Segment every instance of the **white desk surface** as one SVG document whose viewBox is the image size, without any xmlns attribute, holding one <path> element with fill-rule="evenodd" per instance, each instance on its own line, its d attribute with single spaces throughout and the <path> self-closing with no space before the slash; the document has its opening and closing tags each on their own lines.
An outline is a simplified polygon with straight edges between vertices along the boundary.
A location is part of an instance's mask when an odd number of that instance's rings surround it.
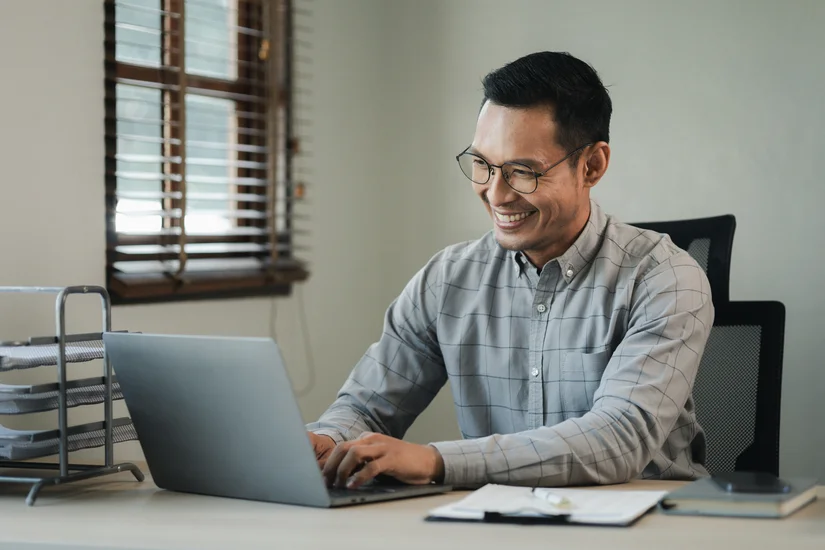
<svg viewBox="0 0 825 550">
<path fill-rule="evenodd" d="M 825 486 L 819 486 L 818 500 L 790 517 L 780 520 L 686 517 L 667 516 L 654 511 L 627 528 L 565 525 L 533 526 L 424 522 L 428 509 L 459 499 L 465 492 L 333 509 L 320 509 L 175 493 L 157 489 L 149 476 L 140 484 L 128 472 L 92 480 L 44 489 L 33 507 L 26 507 L 24 499 L 28 486 L 0 484 L 0 547 L 27 550 L 94 548 L 149 549 L 208 549 L 237 550 L 263 548 L 336 550 L 349 548 L 387 550 L 453 548 L 464 550 L 525 550 L 594 548 L 608 550 L 663 550 L 733 548 L 784 550 L 810 549 L 825 550 Z M 671 490 L 680 483 L 651 481 L 630 483 L 620 488 Z"/>
</svg>

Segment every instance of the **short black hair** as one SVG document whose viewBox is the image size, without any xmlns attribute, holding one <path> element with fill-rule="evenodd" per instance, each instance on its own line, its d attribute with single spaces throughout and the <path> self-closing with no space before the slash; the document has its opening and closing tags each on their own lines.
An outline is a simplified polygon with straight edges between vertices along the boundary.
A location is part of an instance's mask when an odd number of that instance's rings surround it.
<svg viewBox="0 0 825 550">
<path fill-rule="evenodd" d="M 609 142 L 609 128 L 612 111 L 612 102 L 606 89 L 595 70 L 588 64 L 565 52 L 538 52 L 521 57 L 486 75 L 483 80 L 484 99 L 482 106 L 488 101 L 505 107 L 522 108 L 545 106 L 551 108 L 557 128 L 556 140 L 560 146 L 569 152 L 585 144 L 600 141 Z M 576 159 L 579 155 L 574 155 L 571 160 Z"/>
</svg>

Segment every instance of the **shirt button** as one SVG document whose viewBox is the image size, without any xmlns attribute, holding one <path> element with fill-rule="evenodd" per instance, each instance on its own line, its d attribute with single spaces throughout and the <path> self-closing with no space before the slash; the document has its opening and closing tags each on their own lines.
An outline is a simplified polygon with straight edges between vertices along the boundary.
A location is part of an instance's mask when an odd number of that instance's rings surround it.
<svg viewBox="0 0 825 550">
<path fill-rule="evenodd" d="M 566 276 L 569 278 L 573 276 L 574 274 L 572 267 L 568 267 L 567 271 L 566 272 Z"/>
<path fill-rule="evenodd" d="M 536 377 L 539 375 L 539 371 L 537 368 L 533 368 L 531 371 L 531 375 L 534 377 Z"/>
<path fill-rule="evenodd" d="M 540 313 L 544 313 L 546 310 L 547 309 L 545 305 L 543 304 L 539 304 L 537 307 L 537 311 Z"/>
</svg>

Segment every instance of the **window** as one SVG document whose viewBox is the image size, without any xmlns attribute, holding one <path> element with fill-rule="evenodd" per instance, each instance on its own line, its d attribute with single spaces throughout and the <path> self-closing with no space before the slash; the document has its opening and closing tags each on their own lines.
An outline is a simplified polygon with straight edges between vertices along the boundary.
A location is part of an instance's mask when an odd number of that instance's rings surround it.
<svg viewBox="0 0 825 550">
<path fill-rule="evenodd" d="M 294 254 L 293 206 L 302 194 L 292 181 L 291 90 L 291 1 L 283 0 L 105 0 L 105 46 L 107 287 L 115 304 L 242 296 L 287 294 L 291 285 L 309 276 L 304 266 Z"/>
</svg>

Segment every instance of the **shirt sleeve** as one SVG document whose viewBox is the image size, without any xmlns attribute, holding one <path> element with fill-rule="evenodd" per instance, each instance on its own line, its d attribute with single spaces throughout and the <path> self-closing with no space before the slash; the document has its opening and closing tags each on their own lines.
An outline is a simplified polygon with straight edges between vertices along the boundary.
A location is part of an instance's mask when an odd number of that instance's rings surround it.
<svg viewBox="0 0 825 550">
<path fill-rule="evenodd" d="M 558 424 L 507 435 L 496 434 L 478 439 L 430 443 L 442 454 L 445 465 L 445 483 L 469 487 L 490 483 L 549 486 L 620 483 L 637 477 L 662 447 L 673 429 L 692 430 L 694 426 L 676 426 L 691 394 L 703 351 L 713 323 L 714 311 L 706 275 L 687 253 L 680 252 L 649 271 L 637 284 L 625 336 L 611 356 L 595 394 L 592 409 L 580 417 L 568 419 Z"/>
<path fill-rule="evenodd" d="M 336 443 L 357 438 L 362 433 L 368 431 L 389 435 L 400 439 L 420 413 L 428 406 L 448 379 L 438 343 L 436 328 L 443 277 L 441 253 L 434 257 L 411 279 L 402 292 L 391 304 L 385 314 L 382 337 L 371 346 L 356 365 L 331 405 L 316 422 L 306 425 L 309 431 L 331 437 Z"/>
</svg>

